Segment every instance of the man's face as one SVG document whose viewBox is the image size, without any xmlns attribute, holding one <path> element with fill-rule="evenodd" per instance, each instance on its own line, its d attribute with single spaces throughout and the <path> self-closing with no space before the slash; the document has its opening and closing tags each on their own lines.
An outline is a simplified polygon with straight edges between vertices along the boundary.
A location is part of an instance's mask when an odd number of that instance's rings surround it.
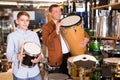
<svg viewBox="0 0 120 80">
<path fill-rule="evenodd" d="M 60 20 L 61 18 L 61 13 L 62 15 L 61 8 L 59 7 L 55 7 L 51 9 L 53 10 L 50 12 L 51 16 L 54 20 Z"/>
</svg>

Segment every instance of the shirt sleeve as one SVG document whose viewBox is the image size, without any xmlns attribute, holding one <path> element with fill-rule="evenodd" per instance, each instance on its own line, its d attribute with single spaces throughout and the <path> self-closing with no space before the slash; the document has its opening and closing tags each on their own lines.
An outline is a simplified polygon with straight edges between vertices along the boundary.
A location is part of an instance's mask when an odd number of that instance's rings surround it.
<svg viewBox="0 0 120 80">
<path fill-rule="evenodd" d="M 15 53 L 15 47 L 13 38 L 9 35 L 8 34 L 7 41 L 7 45 L 6 54 L 8 61 L 13 62 L 17 62 L 18 61 L 17 57 L 17 53 Z"/>
<path fill-rule="evenodd" d="M 41 48 L 41 44 L 38 36 L 36 32 L 35 35 L 34 39 L 35 43 L 37 43 Z"/>
<path fill-rule="evenodd" d="M 41 51 L 41 55 L 43 59 L 44 57 L 44 56 L 42 52 L 41 44 L 38 36 L 36 32 L 35 34 L 35 38 L 34 38 L 37 44 L 40 45 Z"/>
<path fill-rule="evenodd" d="M 43 44 L 45 44 L 47 46 L 54 41 L 55 38 L 59 36 L 56 32 L 56 30 L 49 31 L 51 30 L 48 28 L 48 25 L 44 25 L 42 31 L 42 38 Z"/>
</svg>

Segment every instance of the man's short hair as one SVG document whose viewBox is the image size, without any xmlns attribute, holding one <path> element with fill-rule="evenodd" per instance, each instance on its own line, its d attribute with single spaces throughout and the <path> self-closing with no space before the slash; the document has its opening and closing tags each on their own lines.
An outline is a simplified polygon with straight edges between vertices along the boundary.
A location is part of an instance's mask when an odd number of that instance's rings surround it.
<svg viewBox="0 0 120 80">
<path fill-rule="evenodd" d="M 57 7 L 58 7 L 60 6 L 56 4 L 52 4 L 49 8 L 49 12 L 53 11 L 52 10 L 52 8 Z"/>
</svg>

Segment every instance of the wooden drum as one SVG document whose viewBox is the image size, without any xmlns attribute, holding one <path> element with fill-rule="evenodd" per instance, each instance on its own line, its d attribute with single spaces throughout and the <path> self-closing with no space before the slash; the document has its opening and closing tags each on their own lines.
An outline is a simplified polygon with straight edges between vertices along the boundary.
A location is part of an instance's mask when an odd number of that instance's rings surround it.
<svg viewBox="0 0 120 80">
<path fill-rule="evenodd" d="M 95 57 L 88 55 L 83 55 L 85 54 L 81 55 L 75 56 L 68 58 L 67 66 L 68 70 L 68 72 L 71 76 L 73 79 L 74 80 L 91 80 L 92 73 L 94 70 L 96 66 L 96 65 L 98 62 Z"/>
<path fill-rule="evenodd" d="M 65 18 L 62 19 L 63 24 L 61 29 L 61 33 L 63 37 L 66 41 L 70 49 L 71 55 L 76 56 L 80 54 L 84 54 L 86 50 L 86 47 L 82 48 L 84 47 L 81 47 L 80 43 L 84 41 L 84 30 L 82 29 L 82 25 L 81 21 L 82 21 L 80 16 L 74 15 L 70 15 L 72 16 L 69 16 Z"/>
<path fill-rule="evenodd" d="M 116 57 L 113 57 L 109 58 L 104 58 L 103 60 L 105 64 L 105 66 L 110 67 L 111 68 L 111 72 L 113 75 L 113 77 L 118 78 L 120 79 L 120 58 Z M 115 80 L 116 80 L 116 79 L 115 78 Z M 117 78 L 117 80 L 118 80 L 118 79 Z"/>
</svg>

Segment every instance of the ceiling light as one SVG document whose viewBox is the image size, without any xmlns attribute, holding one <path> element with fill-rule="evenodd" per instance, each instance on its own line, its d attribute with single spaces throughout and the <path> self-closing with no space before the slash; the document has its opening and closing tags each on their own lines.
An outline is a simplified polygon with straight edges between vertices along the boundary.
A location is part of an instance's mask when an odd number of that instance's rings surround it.
<svg viewBox="0 0 120 80">
<path fill-rule="evenodd" d="M 33 1 L 33 2 L 37 1 L 50 2 L 63 2 L 68 0 L 19 0 L 22 1 Z"/>
<path fill-rule="evenodd" d="M 17 2 L 8 2 L 0 1 L 0 5 L 17 5 Z"/>
</svg>

